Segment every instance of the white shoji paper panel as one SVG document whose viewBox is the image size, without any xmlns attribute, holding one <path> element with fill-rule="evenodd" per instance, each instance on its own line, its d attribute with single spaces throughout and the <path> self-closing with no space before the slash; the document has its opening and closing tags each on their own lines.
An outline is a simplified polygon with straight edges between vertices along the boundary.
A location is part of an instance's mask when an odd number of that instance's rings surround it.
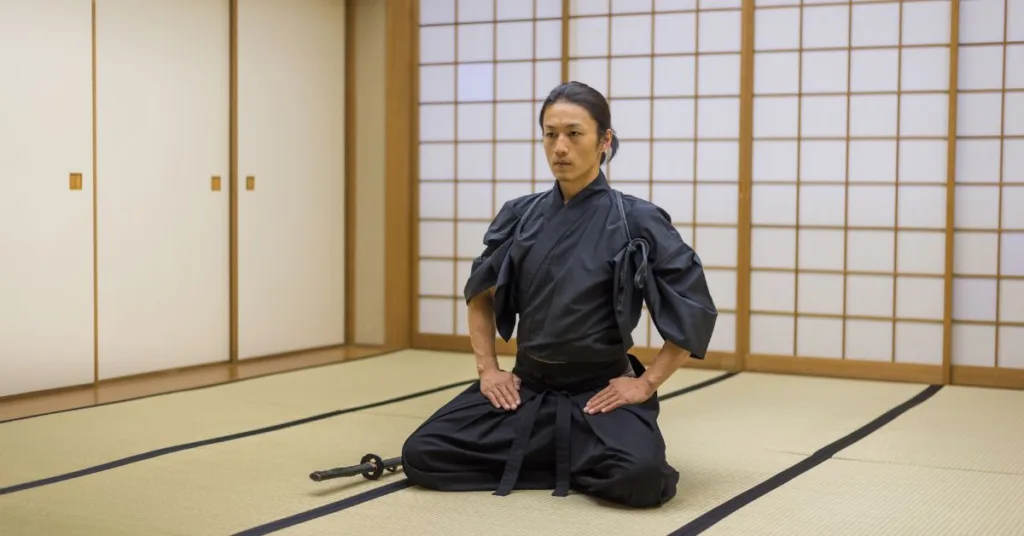
<svg viewBox="0 0 1024 536">
<path fill-rule="evenodd" d="M 668 212 L 684 238 L 701 256 L 720 316 L 710 350 L 727 353 L 735 351 L 735 323 L 737 271 L 741 13 L 739 1 L 704 2 L 701 10 L 695 0 L 619 1 L 574 0 L 570 3 L 569 78 L 585 83 L 603 93 L 611 104 L 613 126 L 620 140 L 619 153 L 604 169 L 614 187 L 628 194 L 654 202 Z M 646 314 L 634 335 L 638 347 L 660 348 L 664 341 Z"/>
<path fill-rule="evenodd" d="M 1024 338 L 1024 3 L 1019 0 L 963 0 L 960 5 L 956 182 L 955 201 L 953 328 L 952 365 L 1024 369 L 1024 353 L 1020 351 Z"/>
<path fill-rule="evenodd" d="M 463 290 L 473 258 L 483 252 L 483 237 L 488 225 L 505 201 L 548 187 L 548 170 L 538 134 L 537 117 L 540 103 L 561 80 L 562 39 L 561 34 L 562 0 L 420 0 L 419 79 L 418 217 L 419 225 L 417 276 L 419 333 L 468 336 Z"/>
<path fill-rule="evenodd" d="M 751 352 L 757 354 L 934 364 L 942 364 L 942 339 L 950 1 L 836 3 L 758 0 L 755 4 L 755 49 L 751 311 Z"/>
</svg>

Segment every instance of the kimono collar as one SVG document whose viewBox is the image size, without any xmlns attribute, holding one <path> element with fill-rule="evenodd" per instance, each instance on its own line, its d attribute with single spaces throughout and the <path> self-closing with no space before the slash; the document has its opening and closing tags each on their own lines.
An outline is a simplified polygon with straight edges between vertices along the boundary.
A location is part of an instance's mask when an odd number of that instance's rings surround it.
<svg viewBox="0 0 1024 536">
<path fill-rule="evenodd" d="M 611 189 L 602 170 L 599 169 L 598 176 L 572 198 L 568 204 L 565 203 L 561 190 L 557 182 L 554 184 L 549 208 L 556 209 L 578 203 L 591 196 L 600 192 L 606 192 Z"/>
</svg>

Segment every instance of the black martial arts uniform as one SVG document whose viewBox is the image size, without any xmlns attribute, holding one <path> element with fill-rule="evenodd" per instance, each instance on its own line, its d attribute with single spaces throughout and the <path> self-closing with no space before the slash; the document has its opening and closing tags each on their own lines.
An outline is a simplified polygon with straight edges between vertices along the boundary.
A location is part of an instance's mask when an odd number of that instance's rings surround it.
<svg viewBox="0 0 1024 536">
<path fill-rule="evenodd" d="M 464 292 L 466 301 L 494 286 L 496 323 L 500 336 L 508 342 L 518 315 L 516 364 L 512 372 L 522 380 L 519 408 L 509 411 L 493 407 L 476 382 L 426 420 L 407 440 L 402 451 L 404 471 L 413 484 L 431 489 L 451 491 L 493 490 L 502 496 L 514 489 L 553 489 L 556 496 L 565 496 L 570 488 L 606 500 L 635 507 L 658 506 L 674 497 L 679 474 L 666 461 L 665 446 L 657 421 L 659 406 L 656 394 L 643 403 L 623 406 L 605 414 L 587 415 L 581 409 L 615 377 L 644 374 L 642 363 L 628 353 L 644 301 L 661 336 L 703 360 L 718 314 L 708 289 L 700 260 L 673 227 L 669 216 L 655 204 L 612 190 L 603 173 L 566 204 L 558 187 L 506 202 L 484 236 L 485 252 L 474 261 Z"/>
</svg>

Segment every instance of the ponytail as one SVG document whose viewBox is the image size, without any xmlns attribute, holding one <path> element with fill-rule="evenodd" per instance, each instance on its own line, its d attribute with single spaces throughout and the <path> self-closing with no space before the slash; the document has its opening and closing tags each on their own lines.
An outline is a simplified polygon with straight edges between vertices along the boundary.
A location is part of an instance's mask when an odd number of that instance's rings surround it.
<svg viewBox="0 0 1024 536">
<path fill-rule="evenodd" d="M 602 153 L 600 164 L 603 165 L 608 162 L 610 162 L 617 152 L 619 147 L 619 140 L 616 134 L 612 128 L 607 129 L 612 133 L 612 137 L 609 150 Z M 601 138 L 603 139 L 605 133 L 602 133 Z"/>
</svg>

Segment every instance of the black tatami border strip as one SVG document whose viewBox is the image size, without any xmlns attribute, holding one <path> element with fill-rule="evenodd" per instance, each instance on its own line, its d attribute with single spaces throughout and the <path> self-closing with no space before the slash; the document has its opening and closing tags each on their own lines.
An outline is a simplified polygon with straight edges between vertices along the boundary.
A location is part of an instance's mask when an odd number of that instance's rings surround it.
<svg viewBox="0 0 1024 536">
<path fill-rule="evenodd" d="M 63 474 L 23 483 L 0 489 L 0 496 L 86 476 L 170 454 L 276 431 L 346 414 L 387 405 L 440 392 L 446 390 L 471 384 L 476 380 L 466 380 L 367 404 L 336 410 L 278 424 L 260 428 L 183 444 L 166 447 L 130 456 L 102 464 Z"/>
<path fill-rule="evenodd" d="M 660 403 L 679 396 L 716 384 L 739 374 L 739 372 L 726 372 L 726 373 L 718 375 L 707 380 L 682 388 L 672 391 L 658 397 L 659 403 Z"/>
<path fill-rule="evenodd" d="M 849 434 L 820 449 L 804 459 L 712 509 L 669 534 L 669 536 L 691 536 L 700 534 L 742 508 L 828 460 L 841 451 L 866 437 L 910 410 L 934 396 L 943 387 L 940 385 L 930 385 L 915 396 L 890 410 Z"/>
<path fill-rule="evenodd" d="M 408 479 L 404 478 L 399 480 L 313 509 L 308 510 L 239 532 L 232 536 L 257 536 L 272 533 L 353 507 L 407 488 L 412 485 Z"/>
<path fill-rule="evenodd" d="M 295 369 L 272 372 L 244 378 L 224 381 L 192 387 L 162 392 L 107 402 L 92 404 L 71 408 L 13 418 L 5 420 L 0 420 L 0 425 L 59 414 L 79 411 L 153 398 L 201 390 L 276 376 L 295 373 L 322 368 L 349 364 L 368 359 L 377 358 L 405 351 L 408 349 L 389 349 L 342 361 L 312 365 Z M 215 363 L 215 365 L 225 364 L 227 363 Z M 89 388 L 86 384 L 83 388 Z"/>
<path fill-rule="evenodd" d="M 260 536 L 268 534 L 325 516 L 383 497 L 410 487 L 411 483 L 404 477 L 403 479 L 312 509 L 266 523 L 234 534 L 233 536 Z M 739 374 L 739 372 L 727 372 L 701 382 L 659 396 L 659 403 L 718 383 Z"/>
</svg>

